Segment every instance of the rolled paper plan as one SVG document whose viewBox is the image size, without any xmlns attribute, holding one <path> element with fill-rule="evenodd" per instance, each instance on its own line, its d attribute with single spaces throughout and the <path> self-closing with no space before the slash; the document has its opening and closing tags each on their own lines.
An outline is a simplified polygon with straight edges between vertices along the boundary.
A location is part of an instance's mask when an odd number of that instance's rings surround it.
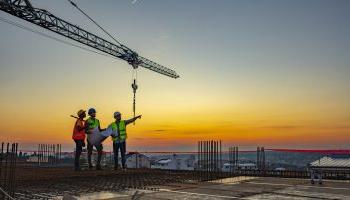
<svg viewBox="0 0 350 200">
<path fill-rule="evenodd" d="M 111 126 L 107 126 L 109 127 L 104 131 L 99 131 L 98 127 L 95 128 L 89 131 L 90 133 L 91 134 L 87 134 L 87 138 L 90 144 L 94 145 L 98 145 L 102 143 L 104 140 L 110 136 L 116 136 L 118 135 L 117 131 L 113 131 Z"/>
</svg>

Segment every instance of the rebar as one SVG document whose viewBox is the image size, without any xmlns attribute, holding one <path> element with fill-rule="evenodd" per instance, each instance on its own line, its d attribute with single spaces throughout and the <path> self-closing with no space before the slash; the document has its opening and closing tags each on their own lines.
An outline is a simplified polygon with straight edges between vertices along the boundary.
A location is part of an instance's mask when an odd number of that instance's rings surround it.
<svg viewBox="0 0 350 200">
<path fill-rule="evenodd" d="M 38 144 L 38 151 L 36 155 L 38 165 L 41 165 L 54 166 L 60 163 L 61 157 L 61 144 Z"/>
<path fill-rule="evenodd" d="M 262 174 L 264 174 L 266 169 L 266 162 L 265 155 L 265 151 L 264 147 L 257 147 L 257 163 L 256 161 L 257 170 Z"/>
<path fill-rule="evenodd" d="M 0 163 L 0 187 L 2 190 L 0 193 L 0 199 L 10 199 L 14 196 L 16 188 L 16 184 L 15 183 L 16 179 L 16 175 L 17 153 L 18 145 L 17 143 L 13 143 L 11 144 L 2 142 L 1 146 Z"/>
<path fill-rule="evenodd" d="M 221 167 L 222 158 L 221 153 L 221 141 L 217 141 L 212 140 L 208 141 L 198 141 L 197 148 L 198 148 L 197 157 L 198 155 L 197 170 L 197 176 L 196 176 L 198 181 L 210 181 L 216 179 L 220 177 Z"/>
</svg>

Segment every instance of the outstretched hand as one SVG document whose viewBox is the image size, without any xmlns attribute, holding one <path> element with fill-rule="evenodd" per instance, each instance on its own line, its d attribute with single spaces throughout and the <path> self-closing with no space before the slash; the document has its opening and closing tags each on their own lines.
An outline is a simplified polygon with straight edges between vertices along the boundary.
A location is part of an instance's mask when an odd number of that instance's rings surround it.
<svg viewBox="0 0 350 200">
<path fill-rule="evenodd" d="M 141 119 L 142 115 L 140 115 L 135 118 Z"/>
</svg>

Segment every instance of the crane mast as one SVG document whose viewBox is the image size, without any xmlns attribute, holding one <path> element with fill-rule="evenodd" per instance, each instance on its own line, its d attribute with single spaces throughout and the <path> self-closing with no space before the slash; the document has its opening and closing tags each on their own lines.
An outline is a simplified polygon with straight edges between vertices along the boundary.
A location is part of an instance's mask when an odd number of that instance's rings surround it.
<svg viewBox="0 0 350 200">
<path fill-rule="evenodd" d="M 32 6 L 29 0 L 0 0 L 0 10 L 27 21 L 46 29 L 54 32 L 68 38 L 76 41 L 92 48 L 121 59 L 127 61 L 134 69 L 140 66 L 166 76 L 173 78 L 179 78 L 179 75 L 173 70 L 163 66 L 148 59 L 138 55 L 136 52 L 125 46 L 120 44 L 115 44 L 104 39 L 79 27 L 60 18 L 43 9 L 36 8 Z"/>
</svg>

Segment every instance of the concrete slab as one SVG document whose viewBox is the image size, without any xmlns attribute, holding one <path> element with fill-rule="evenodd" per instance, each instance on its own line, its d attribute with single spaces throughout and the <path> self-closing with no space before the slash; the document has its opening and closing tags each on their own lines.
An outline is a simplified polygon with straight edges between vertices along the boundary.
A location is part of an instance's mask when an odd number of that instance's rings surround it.
<svg viewBox="0 0 350 200">
<path fill-rule="evenodd" d="M 147 193 L 139 199 L 211 199 L 215 200 L 232 199 L 255 200 L 269 200 L 273 199 L 286 200 L 305 200 L 326 199 L 341 200 L 339 199 L 350 200 L 350 185 L 348 181 L 325 181 L 324 185 L 311 185 L 309 181 L 304 179 L 292 179 L 264 177 L 265 178 L 255 178 L 237 177 L 235 178 L 215 181 L 199 184 L 194 186 L 170 189 L 162 189 L 158 192 Z M 124 197 L 123 199 L 128 199 Z"/>
<path fill-rule="evenodd" d="M 350 200 L 350 185 L 348 181 L 325 181 L 323 185 L 311 185 L 309 181 L 304 179 L 294 179 L 263 177 L 264 178 L 244 177 L 236 177 L 236 178 L 206 182 L 198 184 L 171 184 L 163 187 L 158 191 L 140 190 L 130 190 L 118 192 L 112 192 L 100 193 L 92 195 L 79 196 L 78 199 L 85 200 L 95 199 L 122 200 L 131 199 L 154 200 L 184 199 L 193 200 L 228 200 L 232 199 L 253 200 L 270 200 L 274 199 L 283 200 L 313 200 L 317 199 L 332 200 Z"/>
</svg>

